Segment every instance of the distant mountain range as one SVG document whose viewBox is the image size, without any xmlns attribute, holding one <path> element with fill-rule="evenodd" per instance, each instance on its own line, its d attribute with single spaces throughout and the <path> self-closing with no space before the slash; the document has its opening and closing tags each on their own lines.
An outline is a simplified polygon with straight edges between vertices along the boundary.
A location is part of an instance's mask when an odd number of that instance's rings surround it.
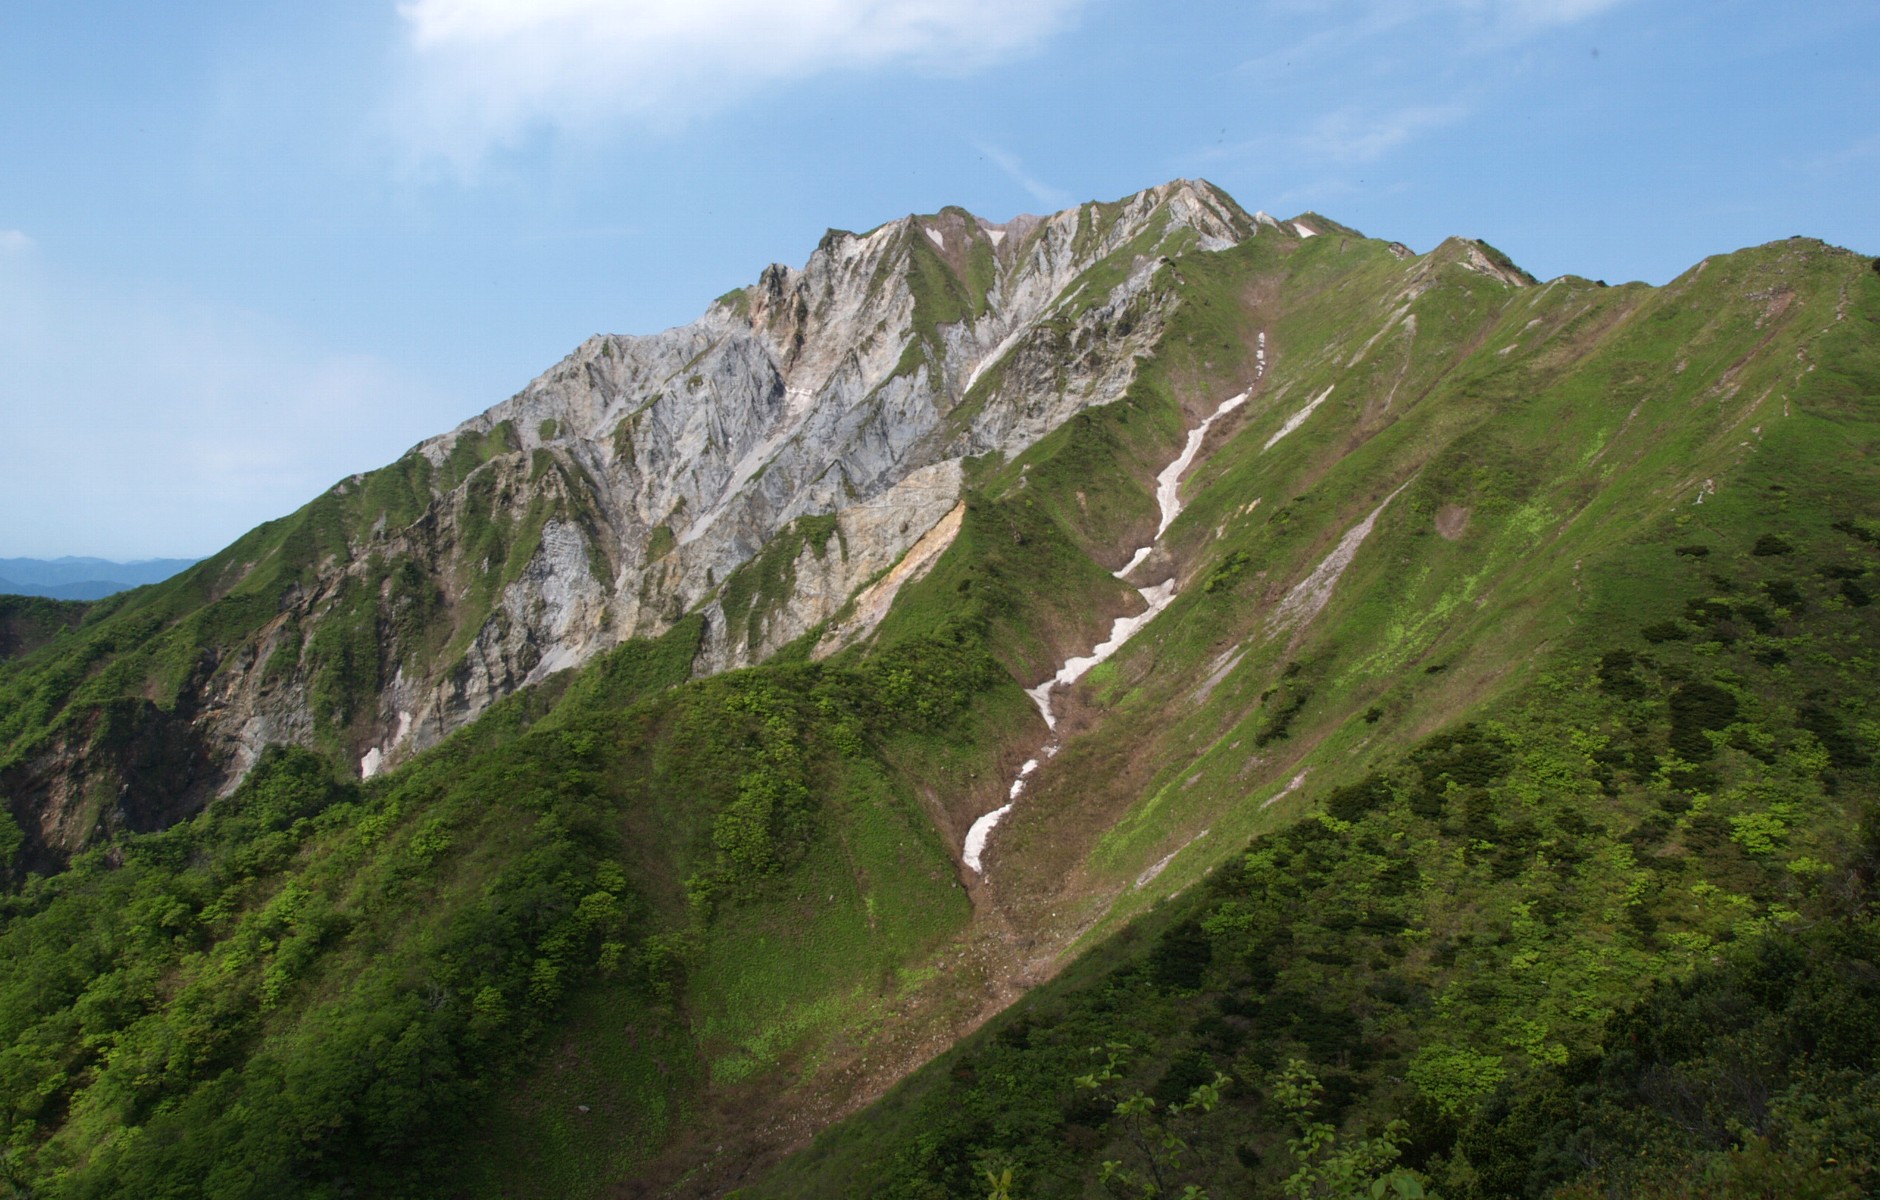
<svg viewBox="0 0 1880 1200">
<path fill-rule="evenodd" d="M 199 559 L 155 559 L 121 562 L 89 557 L 66 556 L 57 559 L 11 558 L 0 559 L 0 594 L 28 595 L 67 600 L 96 600 L 131 588 L 165 581 Z"/>
</svg>

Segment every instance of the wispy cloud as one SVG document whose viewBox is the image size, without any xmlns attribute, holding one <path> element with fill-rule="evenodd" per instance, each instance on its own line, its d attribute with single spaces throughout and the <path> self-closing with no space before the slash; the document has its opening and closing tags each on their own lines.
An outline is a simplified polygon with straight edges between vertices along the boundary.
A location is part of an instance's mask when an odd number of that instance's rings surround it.
<svg viewBox="0 0 1880 1200">
<path fill-rule="evenodd" d="M 1251 132 L 1237 139 L 1194 148 L 1188 156 L 1193 163 L 1257 164 L 1266 177 L 1318 178 L 1355 192 L 1368 174 L 1367 195 L 1388 184 L 1365 167 L 1382 166 L 1387 177 L 1407 153 L 1443 131 L 1485 118 L 1499 97 L 1526 86 L 1538 63 L 1555 60 L 1526 52 L 1531 45 L 1621 8 L 1635 0 L 1256 0 L 1273 40 L 1235 69 L 1257 98 Z"/>
<path fill-rule="evenodd" d="M 1629 0 L 1453 0 L 1458 6 L 1477 11 L 1487 11 L 1503 21 L 1533 29 L 1576 23 L 1612 9 Z"/>
<path fill-rule="evenodd" d="M 1247 139 L 1196 148 L 1188 158 L 1195 164 L 1256 161 L 1279 164 L 1297 172 L 1339 171 L 1377 162 L 1413 144 L 1429 133 L 1465 121 L 1477 111 L 1473 104 L 1460 99 L 1439 103 L 1402 103 L 1396 106 L 1382 100 L 1365 104 L 1349 104 L 1300 122 L 1297 127 L 1264 129 Z M 1267 198 L 1277 205 L 1290 192 Z M 1313 185 L 1315 196 L 1327 181 Z"/>
<path fill-rule="evenodd" d="M 33 248 L 35 244 L 34 239 L 22 231 L 15 229 L 0 229 L 0 253 L 22 253 Z"/>
<path fill-rule="evenodd" d="M 1600 15 L 1633 0 L 1348 0 L 1330 20 L 1322 0 L 1269 0 L 1281 19 L 1274 22 L 1275 29 L 1304 31 L 1295 41 L 1284 41 L 1241 64 L 1240 71 L 1256 75 L 1269 74 L 1283 67 L 1324 66 L 1352 58 L 1359 48 L 1386 39 L 1394 43 L 1421 33 L 1442 38 L 1454 49 L 1467 53 L 1488 53 Z"/>
<path fill-rule="evenodd" d="M 1014 182 L 1049 211 L 1056 211 L 1070 207 L 1075 202 L 1069 192 L 1041 181 L 1027 171 L 1019 158 L 1009 152 L 985 143 L 978 143 L 976 148 Z"/>
<path fill-rule="evenodd" d="M 409 73 L 396 116 L 405 142 L 420 157 L 471 167 L 494 147 L 514 143 L 540 130 L 589 131 L 623 123 L 672 129 L 768 87 L 832 73 L 900 66 L 947 73 L 970 72 L 1029 49 L 1062 28 L 1087 0 L 1033 0 L 1017 7 L 998 0 L 823 0 L 791 5 L 769 0 L 412 0 L 399 6 L 409 38 Z"/>
<path fill-rule="evenodd" d="M 1880 133 L 1857 139 L 1832 152 L 1807 161 L 1806 165 L 1813 168 L 1838 168 L 1880 155 Z"/>
<path fill-rule="evenodd" d="M 1343 164 L 1360 164 L 1375 161 L 1433 130 L 1461 121 L 1469 115 L 1470 109 L 1462 103 L 1412 105 L 1392 111 L 1374 112 L 1346 109 L 1326 114 L 1315 121 L 1304 141 L 1304 147 L 1310 154 Z"/>
</svg>

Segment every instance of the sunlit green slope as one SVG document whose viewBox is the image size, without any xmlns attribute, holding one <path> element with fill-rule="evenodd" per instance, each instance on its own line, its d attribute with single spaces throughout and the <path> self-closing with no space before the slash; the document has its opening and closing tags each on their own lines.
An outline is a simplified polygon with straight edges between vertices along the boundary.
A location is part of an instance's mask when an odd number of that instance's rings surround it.
<svg viewBox="0 0 1880 1200">
<path fill-rule="evenodd" d="M 1880 276 L 1855 257 L 1796 241 L 1711 260 L 1662 290 L 1561 281 L 1498 299 L 1485 284 L 1451 278 L 1411 302 L 1415 334 L 1374 338 L 1393 290 L 1330 287 L 1268 328 L 1309 330 L 1317 361 L 1289 374 L 1282 331 L 1276 385 L 1291 390 L 1215 450 L 1173 535 L 1189 544 L 1184 597 L 1087 684 L 1087 723 L 1002 835 L 994 881 L 1042 926 L 1079 903 L 1069 934 L 1159 905 L 1114 942 L 1084 933 L 1089 958 L 741 1195 L 983 1196 L 1009 1175 L 1011 1196 L 1346 1194 L 1378 1180 L 1455 1196 L 1682 1194 L 1705 1176 L 1712 1195 L 1866 1195 L 1880 1183 L 1871 890 L 1876 869 L 1880 538 Z M 1280 620 L 1293 590 L 1371 513 L 1377 521 L 1314 620 Z M 1331 384 L 1325 410 L 1269 448 L 1288 411 Z"/>
</svg>

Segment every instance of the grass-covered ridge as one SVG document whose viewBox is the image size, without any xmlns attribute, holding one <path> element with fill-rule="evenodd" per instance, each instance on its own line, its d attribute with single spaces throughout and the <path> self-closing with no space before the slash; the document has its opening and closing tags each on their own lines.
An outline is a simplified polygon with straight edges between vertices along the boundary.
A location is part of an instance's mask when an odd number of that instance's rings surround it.
<svg viewBox="0 0 1880 1200">
<path fill-rule="evenodd" d="M 814 1195 L 971 1196 L 1010 1170 L 1014 1197 L 1088 1196 L 1106 1160 L 1141 1175 L 1159 1160 L 1131 1095 L 1153 1098 L 1162 1114 L 1223 1074 L 1230 1080 L 1217 1107 L 1148 1121 L 1188 1143 L 1157 1194 L 1296 1195 L 1300 1179 L 1329 1178 L 1337 1149 L 1306 1153 L 1287 1085 L 1300 1062 L 1323 1088 L 1316 1116 L 1349 1148 L 1371 1138 L 1395 1145 L 1365 1179 L 1404 1169 L 1442 1196 L 1539 1196 L 1557 1187 L 1668 1196 L 1693 1175 L 1713 1175 L 1715 1194 L 1865 1195 L 1880 1182 L 1876 945 L 1872 889 L 1880 853 L 1880 738 L 1865 680 L 1880 648 L 1880 609 L 1849 600 L 1839 584 L 1880 574 L 1880 554 L 1841 497 L 1792 498 L 1779 536 L 1722 518 L 1699 540 L 1638 545 L 1632 560 L 1682 613 L 1663 629 L 1649 609 L 1603 620 L 1554 655 L 1493 718 L 1446 728 L 1345 783 L 1306 790 L 1313 816 L 1230 854 L 1206 879 L 913 1079 L 876 1109 L 834 1130 L 746 1196 Z M 1109 1061 L 1115 1077 L 1081 1087 Z"/>
<path fill-rule="evenodd" d="M 593 534 L 599 522 L 582 468 L 538 450 L 533 464 L 520 452 L 514 430 L 504 424 L 459 438 L 440 469 L 417 450 L 381 470 L 344 480 L 290 516 L 259 526 L 226 549 L 169 580 L 68 611 L 0 657 L 0 793 L 26 834 L 33 868 L 53 870 L 72 853 L 125 830 L 148 831 L 195 812 L 245 764 L 231 763 L 228 747 L 204 740 L 203 709 L 235 702 L 305 708 L 312 747 L 335 762 L 355 762 L 360 747 L 377 741 L 384 690 L 397 675 L 461 672 L 469 646 L 503 615 L 499 599 L 537 554 L 549 521 L 567 522 L 589 533 L 590 571 L 600 579 L 612 574 Z M 454 529 L 450 542 L 437 544 L 440 513 Z"/>
<path fill-rule="evenodd" d="M 1441 884 L 1417 919 L 1501 946 L 1511 939 L 1499 906 L 1533 905 L 1534 865 L 1567 845 L 1572 905 L 1625 881 L 1619 904 L 1543 913 L 1577 934 L 1544 933 L 1526 958 L 1465 956 L 1424 978 L 1442 1021 L 1417 1012 L 1399 1039 L 1433 1090 L 1445 1072 L 1493 1085 L 1586 1053 L 1643 980 L 1680 978 L 1718 944 L 1750 939 L 1823 902 L 1813 880 L 1845 875 L 1872 777 L 1847 775 L 1880 749 L 1862 680 L 1872 667 L 1880 282 L 1852 255 L 1797 240 L 1712 259 L 1665 289 L 1599 287 L 1572 279 L 1521 289 L 1435 255 L 1408 262 L 1354 236 L 1252 246 L 1182 264 L 1192 313 L 1238 314 L 1209 328 L 1177 325 L 1139 386 L 1182 389 L 1264 329 L 1276 366 L 1243 418 L 1189 480 L 1190 508 L 1171 531 L 1185 584 L 1176 605 L 1072 697 L 1073 738 L 996 836 L 991 868 L 1008 914 L 1085 939 L 1233 867 L 1249 836 L 1285 828 L 1337 796 L 1378 799 L 1352 823 L 1366 829 L 1403 805 L 1423 827 L 1384 823 L 1362 844 L 1373 857 L 1291 909 L 1318 946 L 1337 942 L 1310 915 L 1345 902 L 1366 872 L 1406 865 Z M 1018 1085 L 1009 1066 L 974 1067 L 986 1090 L 949 1091 L 932 1079 L 862 1119 L 754 1194 L 815 1194 L 846 1177 L 885 1194 L 966 1195 L 1015 1166 L 1013 1195 L 1083 1194 L 1105 1137 L 1127 1146 L 1131 1119 L 1075 1099 L 1074 1079 L 1101 1065 L 1085 1056 Z M 1164 1106 L 1212 1077 L 1148 1008 L 1100 1036 L 1133 1041 L 1134 1080 L 1147 1090 L 1183 1054 L 1189 1071 L 1159 1093 Z M 1281 602 L 1374 510 L 1376 526 L 1311 621 L 1277 624 Z M 1413 1096 L 1378 1093 L 1357 1125 L 1414 1114 Z M 1285 421 L 1330 386 L 1330 404 L 1275 442 Z M 1069 489 L 1042 488 L 1026 483 L 1034 504 L 1068 513 Z M 1032 1102 L 1059 1112 L 1032 1134 L 1014 1132 Z M 1216 1195 L 1284 1178 L 1225 1172 Z M 1274 1110 L 1257 1157 L 1282 1144 L 1287 1118 Z M 1329 1088 L 1351 1064 L 1305 1056 Z M 941 1164 L 917 1164 L 950 1130 L 962 1129 Z M 1052 1045 L 1076 1057 L 1096 1044 L 1071 1031 Z M 1795 1162 L 1784 1147 L 1744 1142 L 1743 1153 Z M 1431 769 L 1475 746 L 1478 767 Z M 1588 961 L 1607 973 L 1556 993 Z M 1520 1012 L 1533 1026 L 1500 1028 L 1498 1012 Z M 1501 979 L 1545 986 L 1531 997 L 1499 986 Z M 1100 988 L 1087 1002 L 1103 1012 L 1116 998 Z M 1304 995 L 1333 982 L 1300 976 Z M 1233 1071 L 1217 1048 L 1209 1070 Z"/>
</svg>

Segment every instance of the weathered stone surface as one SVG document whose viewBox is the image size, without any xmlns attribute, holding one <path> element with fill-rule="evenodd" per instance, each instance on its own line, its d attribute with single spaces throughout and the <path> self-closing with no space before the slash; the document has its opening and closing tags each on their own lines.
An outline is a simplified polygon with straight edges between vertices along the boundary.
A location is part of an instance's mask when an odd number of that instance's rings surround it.
<svg viewBox="0 0 1880 1200">
<path fill-rule="evenodd" d="M 410 591 L 382 582 L 377 704 L 350 717 L 343 736 L 368 774 L 444 737 L 514 689 L 581 662 L 629 637 L 656 635 L 696 608 L 708 614 L 708 634 L 695 668 L 706 673 L 749 664 L 832 619 L 957 506 L 965 455 L 1018 453 L 1084 407 L 1120 398 L 1169 316 L 1168 255 L 1227 247 L 1256 232 L 1258 225 L 1208 184 L 1178 181 L 1111 204 L 994 225 L 958 210 L 899 220 L 862 235 L 831 231 L 800 269 L 774 265 L 689 325 L 646 337 L 595 336 L 513 397 L 416 449 L 429 466 L 433 497 L 420 518 L 397 528 L 382 515 L 354 536 L 349 555 L 321 563 L 318 583 L 292 601 L 248 661 L 221 664 L 204 695 L 200 732 L 233 784 L 270 741 L 317 742 L 307 680 L 299 670 L 268 673 L 268 658 L 310 641 L 348 592 L 384 575 L 384 563 L 410 564 L 435 609 L 413 624 Z M 727 580 L 794 520 L 836 513 L 839 533 L 820 555 L 806 545 L 791 565 L 791 595 L 730 627 L 718 597 Z M 824 638 L 826 650 L 865 637 L 885 609 L 880 588 Z M 488 528 L 505 531 L 501 555 L 486 549 Z"/>
</svg>

